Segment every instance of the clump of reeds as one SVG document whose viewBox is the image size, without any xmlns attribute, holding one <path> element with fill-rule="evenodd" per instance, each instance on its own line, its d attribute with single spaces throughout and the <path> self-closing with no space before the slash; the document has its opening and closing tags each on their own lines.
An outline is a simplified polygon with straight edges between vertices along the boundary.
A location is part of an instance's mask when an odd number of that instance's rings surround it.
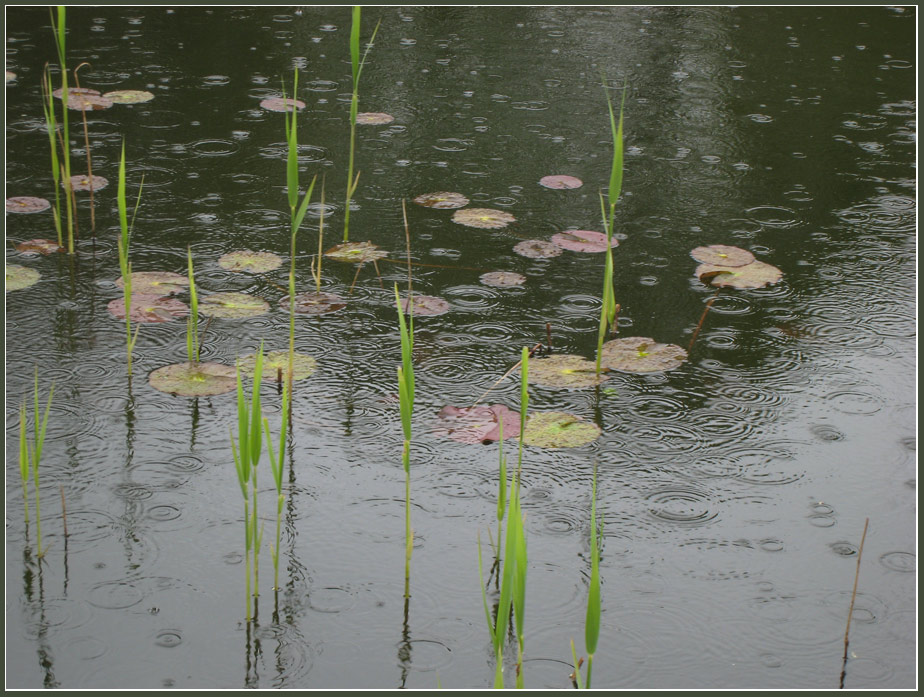
<svg viewBox="0 0 924 697">
<path fill-rule="evenodd" d="M 140 200 L 141 192 L 140 187 L 130 225 L 127 214 L 125 157 L 125 144 L 123 139 L 120 162 L 117 201 L 121 233 L 117 241 L 120 269 L 123 282 L 123 295 L 125 310 L 127 357 L 127 373 L 130 378 L 132 374 L 132 354 L 141 326 L 140 322 L 133 336 L 131 328 L 131 311 L 132 289 L 131 264 L 129 254 L 131 233 Z M 190 277 L 192 284 L 192 271 Z"/>
<path fill-rule="evenodd" d="M 409 319 L 406 323 L 397 284 L 395 284 L 395 294 L 398 313 L 401 347 L 402 365 L 397 368 L 401 420 L 404 438 L 402 456 L 402 462 L 405 473 L 406 513 L 405 588 L 405 598 L 409 597 L 409 586 L 410 564 L 413 548 L 413 531 L 411 527 L 410 508 L 410 445 L 412 434 L 411 426 L 414 401 L 415 382 L 412 358 L 413 354 L 413 319 L 412 304 L 408 303 Z"/>
<path fill-rule="evenodd" d="M 33 405 L 33 425 L 34 433 L 31 443 L 27 435 L 26 420 L 26 403 L 25 398 L 20 407 L 20 417 L 19 434 L 20 438 L 19 459 L 19 466 L 22 482 L 25 507 L 25 522 L 29 523 L 29 510 L 27 486 L 30 473 L 32 477 L 34 489 L 37 557 L 42 558 L 46 551 L 42 548 L 39 486 L 39 468 L 51 404 L 54 392 L 54 383 L 51 385 L 43 416 L 39 409 L 39 392 L 38 371 L 36 367 L 35 374 Z"/>
<path fill-rule="evenodd" d="M 596 509 L 597 472 L 595 463 L 592 487 L 590 552 L 591 552 L 591 575 L 585 624 L 585 645 L 588 655 L 586 679 L 582 677 L 580 670 L 582 662 L 577 656 L 573 639 L 571 645 L 575 669 L 572 678 L 578 689 L 591 689 L 593 659 L 596 651 L 599 635 L 601 619 L 600 578 L 599 569 L 600 547 L 600 537 L 602 533 L 602 525 L 598 531 Z"/>
<path fill-rule="evenodd" d="M 51 16 L 51 23 L 56 45 L 61 70 L 62 106 L 61 132 L 57 134 L 61 148 L 60 169 L 65 188 L 67 215 L 67 254 L 74 254 L 76 219 L 76 206 L 71 181 L 69 126 L 68 110 L 67 106 L 69 95 L 65 54 L 66 40 L 66 6 L 57 6 L 57 21 L 55 17 L 55 11 L 50 8 Z M 47 79 L 48 85 L 49 104 L 53 122 L 53 103 L 51 99 L 50 78 Z M 58 159 L 54 157 L 53 162 Z"/>
<path fill-rule="evenodd" d="M 61 214 L 61 180 L 62 170 L 58 155 L 58 128 L 55 113 L 54 98 L 49 67 L 46 63 L 43 73 L 42 80 L 43 110 L 47 132 L 49 137 L 52 175 L 54 184 L 55 200 L 53 211 L 53 215 L 57 236 L 58 247 L 64 247 L 63 232 Z"/>
<path fill-rule="evenodd" d="M 381 22 L 377 23 L 365 51 L 360 60 L 360 45 L 361 11 L 360 6 L 354 6 L 352 10 L 352 23 L 350 39 L 350 46 L 352 77 L 352 91 L 350 111 L 350 144 L 347 181 L 347 191 L 344 216 L 344 242 L 349 241 L 349 226 L 351 202 L 353 194 L 358 186 L 359 175 L 358 171 L 354 180 L 353 174 L 355 150 L 355 138 L 358 108 L 358 89 L 361 72 L 376 35 Z"/>
</svg>

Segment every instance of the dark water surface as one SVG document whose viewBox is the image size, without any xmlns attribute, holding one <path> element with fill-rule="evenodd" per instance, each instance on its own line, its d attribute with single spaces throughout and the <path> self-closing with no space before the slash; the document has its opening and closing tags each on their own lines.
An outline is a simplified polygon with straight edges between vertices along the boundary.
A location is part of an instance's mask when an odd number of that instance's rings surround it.
<svg viewBox="0 0 924 697">
<path fill-rule="evenodd" d="M 498 446 L 457 444 L 434 433 L 435 415 L 443 405 L 470 405 L 551 327 L 555 352 L 595 355 L 603 256 L 571 252 L 543 261 L 515 255 L 513 245 L 571 228 L 601 230 L 598 190 L 608 182 L 611 147 L 601 71 L 617 89 L 625 83 L 626 183 L 617 213 L 616 288 L 621 334 L 687 346 L 712 290 L 695 279 L 691 248 L 711 244 L 739 245 L 783 271 L 783 281 L 760 290 L 722 291 L 685 365 L 646 376 L 616 373 L 598 390 L 531 387 L 530 412 L 569 411 L 603 426 L 599 440 L 572 450 L 525 449 L 523 498 L 529 549 L 524 676 L 527 687 L 569 688 L 571 638 L 581 652 L 588 583 L 591 475 L 597 462 L 603 533 L 603 622 L 593 685 L 610 688 L 835 688 L 840 675 L 844 633 L 864 519 L 870 518 L 851 630 L 846 685 L 851 688 L 913 688 L 916 684 L 916 110 L 915 7 L 815 8 L 371 7 L 364 10 L 364 38 L 383 20 L 360 86 L 360 110 L 393 114 L 393 124 L 358 128 L 357 167 L 362 173 L 351 216 L 351 240 L 372 240 L 400 261 L 405 246 L 400 202 L 431 191 L 460 191 L 476 206 L 507 210 L 517 222 L 502 231 L 476 230 L 451 222 L 452 211 L 408 207 L 417 292 L 446 298 L 450 312 L 416 320 L 417 393 L 412 458 L 414 549 L 409 605 L 403 596 L 404 486 L 395 370 L 400 354 L 392 285 L 406 281 L 402 265 L 380 261 L 384 290 L 370 267 L 362 270 L 346 308 L 330 316 L 297 319 L 297 350 L 317 357 L 319 370 L 294 393 L 294 434 L 287 452 L 281 590 L 274 598 L 269 550 L 263 550 L 258 620 L 244 623 L 242 507 L 227 435 L 237 412 L 233 394 L 195 400 L 161 394 L 146 383 L 148 372 L 186 359 L 183 322 L 142 326 L 131 388 L 124 373 L 124 325 L 106 311 L 117 289 L 115 184 L 121 139 L 126 141 L 131 198 L 145 179 L 132 248 L 134 269 L 185 272 L 187 244 L 193 251 L 200 294 L 235 291 L 264 297 L 272 311 L 250 320 L 215 319 L 204 336 L 203 359 L 230 364 L 259 346 L 286 348 L 289 316 L 282 308 L 289 248 L 283 117 L 258 106 L 299 68 L 301 180 L 326 173 L 325 249 L 341 240 L 349 129 L 349 8 L 77 8 L 68 10 L 68 62 L 88 88 L 150 90 L 154 101 L 87 114 L 95 170 L 113 183 L 97 194 L 97 240 L 91 242 L 85 198 L 77 258 L 27 256 L 12 250 L 19 241 L 54 236 L 50 213 L 7 216 L 7 262 L 38 270 L 38 284 L 6 295 L 6 679 L 8 688 L 377 688 L 490 687 L 494 668 L 477 575 L 476 538 L 494 527 Z M 6 195 L 54 197 L 38 86 L 42 66 L 56 58 L 46 8 L 8 7 L 6 113 Z M 43 401 L 53 380 L 55 391 L 41 472 L 43 563 L 36 563 L 34 522 L 26 531 L 18 469 L 18 408 L 38 364 Z M 279 253 L 287 265 L 263 277 L 231 273 L 217 266 L 218 256 L 243 247 Z M 321 209 L 314 205 L 298 241 L 298 288 L 309 291 Z M 356 268 L 325 260 L 323 289 L 347 296 Z M 482 272 L 512 270 L 528 277 L 519 289 L 481 285 Z M 549 190 L 537 185 L 549 173 L 580 177 L 579 190 Z M 488 399 L 518 409 L 519 386 L 509 378 Z M 273 433 L 279 433 L 279 398 L 269 384 L 262 395 Z M 85 157 L 79 114 L 71 112 L 75 171 Z M 262 511 L 271 537 L 273 485 L 265 468 Z M 66 500 L 68 537 L 63 536 L 60 491 Z"/>
</svg>

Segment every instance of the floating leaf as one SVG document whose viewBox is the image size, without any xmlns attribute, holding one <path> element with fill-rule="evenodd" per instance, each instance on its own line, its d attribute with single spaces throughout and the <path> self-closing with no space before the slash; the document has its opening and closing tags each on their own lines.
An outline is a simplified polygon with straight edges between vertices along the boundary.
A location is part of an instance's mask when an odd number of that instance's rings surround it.
<svg viewBox="0 0 924 697">
<path fill-rule="evenodd" d="M 582 180 L 572 176 L 564 175 L 548 175 L 539 180 L 539 184 L 544 187 L 552 189 L 572 189 L 581 187 L 583 184 Z"/>
<path fill-rule="evenodd" d="M 64 251 L 64 248 L 58 245 L 56 241 L 48 239 L 34 239 L 22 242 L 16 245 L 16 250 L 22 253 L 29 254 L 36 254 L 49 255 L 58 252 Z"/>
<path fill-rule="evenodd" d="M 178 299 L 172 297 L 140 294 L 133 293 L 131 298 L 130 321 L 138 323 L 162 323 L 189 315 L 189 307 Z M 119 298 L 111 301 L 108 305 L 108 311 L 118 319 L 125 319 L 125 307 L 124 298 Z"/>
<path fill-rule="evenodd" d="M 697 277 L 704 282 L 708 282 L 715 287 L 729 287 L 739 289 L 755 289 L 779 282 L 782 277 L 782 271 L 776 267 L 759 261 L 755 261 L 747 265 L 734 267 L 706 264 L 698 266 L 695 273 Z"/>
<path fill-rule="evenodd" d="M 70 178 L 72 191 L 90 191 L 91 178 L 86 175 L 75 175 Z M 109 183 L 107 179 L 101 176 L 93 175 L 92 180 L 92 187 L 95 192 L 106 187 Z M 65 187 L 65 182 L 62 180 L 62 187 Z"/>
<path fill-rule="evenodd" d="M 576 415 L 562 412 L 540 412 L 529 416 L 523 435 L 523 442 L 529 445 L 551 448 L 579 447 L 587 444 L 597 439 L 601 432 L 600 428 Z"/>
<path fill-rule="evenodd" d="M 236 319 L 254 317 L 266 313 L 269 308 L 269 304 L 261 298 L 242 293 L 230 292 L 221 292 L 210 295 L 199 301 L 198 310 L 200 314 L 207 317 L 228 318 Z"/>
<path fill-rule="evenodd" d="M 511 214 L 500 210 L 481 208 L 468 208 L 458 210 L 453 214 L 452 221 L 470 227 L 485 229 L 500 229 L 515 221 L 515 217 Z"/>
<path fill-rule="evenodd" d="M 95 111 L 108 109 L 113 106 L 113 102 L 102 96 L 90 94 L 76 94 L 68 97 L 67 108 L 79 111 Z"/>
<path fill-rule="evenodd" d="M 515 272 L 499 271 L 486 273 L 480 276 L 480 281 L 486 285 L 496 287 L 509 287 L 522 285 L 527 280 L 525 276 Z"/>
<path fill-rule="evenodd" d="M 549 258 L 558 256 L 564 252 L 562 248 L 555 244 L 547 241 L 539 240 L 525 240 L 514 246 L 513 251 L 522 256 L 530 258 Z"/>
<path fill-rule="evenodd" d="M 705 264 L 727 267 L 737 267 L 746 265 L 755 262 L 755 257 L 751 252 L 738 247 L 723 245 L 711 245 L 698 247 L 694 249 L 690 253 L 693 259 Z"/>
<path fill-rule="evenodd" d="M 593 253 L 605 252 L 607 248 L 607 238 L 605 234 L 596 231 L 580 230 L 568 230 L 552 236 L 551 241 L 555 244 L 565 249 L 578 252 Z M 613 238 L 610 243 L 612 247 L 618 246 L 618 242 Z"/>
<path fill-rule="evenodd" d="M 260 102 L 260 106 L 265 109 L 276 112 L 290 112 L 305 108 L 306 104 L 300 100 L 289 98 L 274 97 L 265 99 Z"/>
<path fill-rule="evenodd" d="M 377 245 L 368 241 L 366 242 L 349 242 L 338 245 L 326 251 L 325 256 L 340 261 L 354 263 L 364 263 L 374 261 L 388 255 L 388 252 L 379 249 Z"/>
<path fill-rule="evenodd" d="M 334 294 L 320 292 L 308 292 L 295 296 L 295 312 L 302 314 L 320 314 L 332 312 L 342 309 L 346 306 L 346 301 L 342 298 Z M 280 302 L 280 306 L 289 310 L 289 297 L 285 296 Z"/>
<path fill-rule="evenodd" d="M 289 358 L 289 351 L 272 351 L 264 354 L 263 362 L 262 381 L 276 381 L 281 369 L 283 377 L 288 374 Z M 309 355 L 300 353 L 293 353 L 293 380 L 302 380 L 308 378 L 314 373 L 317 363 L 316 359 Z M 255 372 L 256 354 L 250 354 L 239 358 L 238 365 L 242 374 L 252 378 Z"/>
<path fill-rule="evenodd" d="M 117 90 L 106 93 L 102 96 L 116 104 L 132 104 L 148 102 L 154 99 L 155 95 L 149 91 L 137 90 Z"/>
<path fill-rule="evenodd" d="M 395 120 L 394 116 L 385 113 L 377 112 L 366 112 L 356 114 L 356 123 L 366 125 L 382 125 L 390 123 Z"/>
<path fill-rule="evenodd" d="M 241 250 L 228 253 L 219 258 L 218 263 L 220 267 L 235 272 L 262 273 L 272 271 L 281 266 L 283 260 L 278 255 L 268 252 L 257 252 L 246 250 Z"/>
<path fill-rule="evenodd" d="M 653 339 L 645 337 L 628 337 L 613 340 L 603 344 L 601 351 L 601 366 L 611 370 L 632 373 L 640 373 L 657 372 L 675 369 L 687 360 L 687 351 L 677 345 L 656 343 Z"/>
<path fill-rule="evenodd" d="M 413 295 L 413 312 L 414 316 L 432 316 L 444 314 L 449 311 L 450 307 L 449 303 L 445 300 L 437 297 L 424 295 Z M 402 310 L 406 313 L 408 312 L 408 305 L 406 297 L 401 299 Z"/>
<path fill-rule="evenodd" d="M 12 72 L 13 71 L 6 70 L 6 81 L 7 83 L 12 81 L 16 79 L 16 73 Z"/>
<path fill-rule="evenodd" d="M 6 277 L 5 288 L 6 292 L 28 288 L 39 280 L 40 276 L 39 272 L 33 269 L 19 265 L 6 264 Z"/>
<path fill-rule="evenodd" d="M 6 198 L 6 213 L 35 213 L 44 211 L 49 209 L 51 205 L 49 201 L 42 198 L 26 196 Z"/>
<path fill-rule="evenodd" d="M 150 272 L 135 272 L 131 274 L 132 292 L 137 294 L 160 296 L 176 294 L 185 290 L 189 284 L 189 277 L 171 272 L 148 271 Z M 121 276 L 116 282 L 117 287 L 124 288 L 123 280 Z"/>
<path fill-rule="evenodd" d="M 235 368 L 217 363 L 198 363 L 186 362 L 166 366 L 155 370 L 149 375 L 149 382 L 152 387 L 163 392 L 188 397 L 213 396 L 230 392 L 236 388 L 237 382 Z"/>
<path fill-rule="evenodd" d="M 435 193 L 421 194 L 412 200 L 419 205 L 437 209 L 450 209 L 461 208 L 469 204 L 469 199 L 460 193 L 452 192 L 433 192 Z"/>
<path fill-rule="evenodd" d="M 74 97 L 89 96 L 100 96 L 100 91 L 91 88 L 73 87 L 68 87 L 68 96 L 69 100 Z M 52 93 L 55 98 L 61 99 L 63 95 L 63 88 L 58 88 Z"/>
<path fill-rule="evenodd" d="M 534 359 L 529 362 L 528 377 L 528 383 L 552 387 L 558 387 L 577 388 L 595 386 L 608 378 L 604 375 L 597 376 L 595 363 L 577 355 L 555 354 L 544 358 Z"/>
<path fill-rule="evenodd" d="M 439 425 L 436 430 L 437 435 L 442 435 L 458 442 L 476 444 L 500 440 L 500 423 L 503 422 L 504 439 L 518 437 L 520 428 L 520 414 L 499 404 L 488 406 L 458 407 L 446 406 L 438 413 Z"/>
</svg>

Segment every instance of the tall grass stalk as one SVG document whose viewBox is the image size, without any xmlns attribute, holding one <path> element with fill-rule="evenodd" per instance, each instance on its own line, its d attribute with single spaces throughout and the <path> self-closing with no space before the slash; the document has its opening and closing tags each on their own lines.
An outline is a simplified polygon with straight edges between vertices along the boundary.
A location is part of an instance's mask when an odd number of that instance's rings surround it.
<svg viewBox="0 0 924 697">
<path fill-rule="evenodd" d="M 187 355 L 190 363 L 198 363 L 200 359 L 200 345 L 198 327 L 198 302 L 194 276 L 193 261 L 191 251 L 191 247 L 188 246 L 188 271 L 190 302 L 190 313 L 187 322 Z"/>
<path fill-rule="evenodd" d="M 71 180 L 68 102 L 69 97 L 66 62 L 66 6 L 57 6 L 57 21 L 55 17 L 55 10 L 50 7 L 52 29 L 54 34 L 61 72 L 62 98 L 62 117 L 61 121 L 62 129 L 58 136 L 62 152 L 61 162 L 62 176 L 64 182 L 67 211 L 67 254 L 75 254 L 76 205 Z"/>
<path fill-rule="evenodd" d="M 61 214 L 61 168 L 58 156 L 57 131 L 58 129 L 55 114 L 54 99 L 49 66 L 46 62 L 42 78 L 42 92 L 43 98 L 42 103 L 45 122 L 50 144 L 51 165 L 55 195 L 55 200 L 53 216 L 57 235 L 58 246 L 63 248 L 64 244 Z"/>
<path fill-rule="evenodd" d="M 278 458 L 273 447 L 268 421 L 264 418 L 263 423 L 271 469 L 277 495 L 275 545 L 271 545 L 271 554 L 274 567 L 274 590 L 279 591 L 279 566 L 281 535 L 281 518 L 285 500 L 285 496 L 282 492 L 282 480 L 284 456 L 284 448 L 286 443 L 289 396 L 289 384 L 287 380 L 283 386 L 281 413 L 282 417 L 278 451 Z"/>
<path fill-rule="evenodd" d="M 316 262 L 312 261 L 311 271 L 316 284 L 316 292 L 321 293 L 321 268 L 323 256 L 323 242 L 326 184 L 326 173 L 322 177 L 322 186 L 320 200 L 320 214 L 318 244 L 318 250 L 316 258 Z"/>
<path fill-rule="evenodd" d="M 20 445 L 19 458 L 20 472 L 23 483 L 23 492 L 26 499 L 26 522 L 28 522 L 28 511 L 27 482 L 30 470 L 33 482 L 35 505 L 36 541 L 37 549 L 36 554 L 37 558 L 42 558 L 46 550 L 42 549 L 39 483 L 39 468 L 51 405 L 54 393 L 54 383 L 52 382 L 43 415 L 39 408 L 39 392 L 38 367 L 35 371 L 33 405 L 33 437 L 30 443 L 26 431 L 26 407 L 24 401 L 20 409 Z"/>
<path fill-rule="evenodd" d="M 413 316 L 411 304 L 408 303 L 409 319 L 406 323 L 397 284 L 395 284 L 395 293 L 399 322 L 402 364 L 397 370 L 401 419 L 404 438 L 402 456 L 402 462 L 405 473 L 406 533 L 405 564 L 405 598 L 410 597 L 409 590 L 410 564 L 413 548 L 413 533 L 410 514 L 410 445 L 412 434 L 411 426 L 414 401 L 415 382 L 412 358 L 413 354 Z"/>
<path fill-rule="evenodd" d="M 120 159 L 117 201 L 121 234 L 117 241 L 120 269 L 123 282 L 123 295 L 125 310 L 127 359 L 127 373 L 130 378 L 132 374 L 132 353 L 140 331 L 141 323 L 137 326 L 133 336 L 130 316 L 132 293 L 131 263 L 129 254 L 131 234 L 140 199 L 143 186 L 143 179 L 138 195 L 130 224 L 128 219 L 126 193 L 125 144 L 123 139 Z"/>
<path fill-rule="evenodd" d="M 350 144 L 347 181 L 347 191 L 344 218 L 344 243 L 349 240 L 350 203 L 358 185 L 359 173 L 353 176 L 355 153 L 355 143 L 356 123 L 358 111 L 358 93 L 359 81 L 364 64 L 375 39 L 381 20 L 377 23 L 365 51 L 360 60 L 360 45 L 361 11 L 360 6 L 354 6 L 352 10 L 352 22 L 350 40 L 350 46 L 352 77 L 352 92 L 350 112 Z"/>
</svg>

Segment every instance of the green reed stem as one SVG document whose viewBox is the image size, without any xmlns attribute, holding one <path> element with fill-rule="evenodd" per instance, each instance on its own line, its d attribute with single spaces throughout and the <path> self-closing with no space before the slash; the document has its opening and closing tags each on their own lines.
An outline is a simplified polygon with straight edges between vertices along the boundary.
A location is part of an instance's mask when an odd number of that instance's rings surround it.
<svg viewBox="0 0 924 697">
<path fill-rule="evenodd" d="M 125 144 L 123 139 L 120 159 L 117 201 L 121 234 L 117 241 L 120 269 L 123 282 L 123 295 L 125 310 L 127 361 L 127 373 L 130 378 L 132 374 L 132 356 L 134 347 L 140 331 L 141 324 L 139 323 L 133 336 L 131 329 L 131 320 L 130 316 L 132 293 L 131 263 L 129 254 L 131 234 L 140 202 L 141 192 L 143 188 L 143 179 L 138 193 L 130 224 L 127 213 L 126 190 Z"/>
<path fill-rule="evenodd" d="M 20 405 L 19 422 L 19 466 L 23 492 L 24 504 L 24 522 L 28 527 L 29 521 L 29 509 L 28 492 L 27 487 L 31 468 L 27 441 L 26 428 L 26 412 L 25 401 Z"/>
<path fill-rule="evenodd" d="M 586 685 L 587 689 L 591 689 L 593 659 L 597 648 L 601 621 L 601 588 L 599 567 L 600 551 L 600 543 L 597 522 L 596 504 L 597 494 L 597 467 L 595 462 L 592 489 L 591 516 L 591 537 L 590 541 L 591 559 L 591 575 L 585 626 L 585 644 L 588 654 Z"/>
<path fill-rule="evenodd" d="M 73 255 L 75 252 L 76 203 L 71 183 L 70 150 L 68 109 L 67 105 L 69 97 L 66 62 L 65 58 L 66 50 L 66 6 L 57 6 L 57 22 L 55 18 L 55 12 L 50 7 L 52 28 L 55 39 L 61 71 L 62 97 L 62 133 L 58 134 L 62 151 L 63 169 L 67 209 L 67 253 Z"/>
<path fill-rule="evenodd" d="M 50 143 L 51 166 L 55 192 L 54 221 L 57 234 L 57 240 L 59 248 L 64 246 L 61 212 L 60 190 L 61 186 L 61 169 L 58 156 L 58 147 L 56 138 L 57 132 L 57 124 L 55 115 L 54 100 L 50 72 L 47 62 L 44 68 L 42 80 L 43 110 L 45 121 Z"/>
<path fill-rule="evenodd" d="M 39 490 L 39 468 L 51 405 L 54 393 L 54 383 L 51 384 L 47 403 L 42 416 L 39 407 L 39 393 L 38 370 L 36 366 L 35 373 L 33 408 L 33 417 L 34 437 L 32 443 L 26 442 L 27 457 L 30 463 L 31 467 L 35 500 L 35 512 L 37 543 L 36 557 L 42 558 L 46 551 L 42 549 L 41 536 L 40 499 Z M 25 430 L 21 425 L 21 438 Z M 22 459 L 22 442 L 20 448 L 20 456 Z M 24 407 L 21 413 L 21 418 L 24 418 Z M 22 461 L 20 461 L 20 470 L 22 475 Z"/>
<path fill-rule="evenodd" d="M 402 462 L 405 473 L 406 512 L 405 516 L 406 528 L 405 571 L 405 598 L 409 597 L 409 584 L 410 564 L 413 548 L 413 531 L 411 526 L 410 507 L 410 446 L 412 435 L 412 416 L 414 404 L 414 374 L 412 358 L 413 354 L 413 326 L 411 313 L 410 326 L 405 320 L 397 284 L 395 284 L 395 295 L 398 314 L 401 343 L 402 366 L 397 368 L 401 420 L 404 437 L 402 456 Z M 409 302 L 408 307 L 410 312 L 411 306 Z"/>
<path fill-rule="evenodd" d="M 198 363 L 200 359 L 200 345 L 198 329 L 198 302 L 194 276 L 193 262 L 191 251 L 191 247 L 188 246 L 188 272 L 190 299 L 190 314 L 187 321 L 187 352 L 189 363 Z"/>
<path fill-rule="evenodd" d="M 274 589 L 279 591 L 279 567 L 281 532 L 281 518 L 285 497 L 282 492 L 282 480 L 284 453 L 287 431 L 286 427 L 288 415 L 289 393 L 288 380 L 283 384 L 282 404 L 281 411 L 282 417 L 278 453 L 278 459 L 274 450 L 268 422 L 264 417 L 263 422 L 272 474 L 277 494 L 275 546 L 271 546 L 271 552 L 274 568 Z"/>
</svg>

